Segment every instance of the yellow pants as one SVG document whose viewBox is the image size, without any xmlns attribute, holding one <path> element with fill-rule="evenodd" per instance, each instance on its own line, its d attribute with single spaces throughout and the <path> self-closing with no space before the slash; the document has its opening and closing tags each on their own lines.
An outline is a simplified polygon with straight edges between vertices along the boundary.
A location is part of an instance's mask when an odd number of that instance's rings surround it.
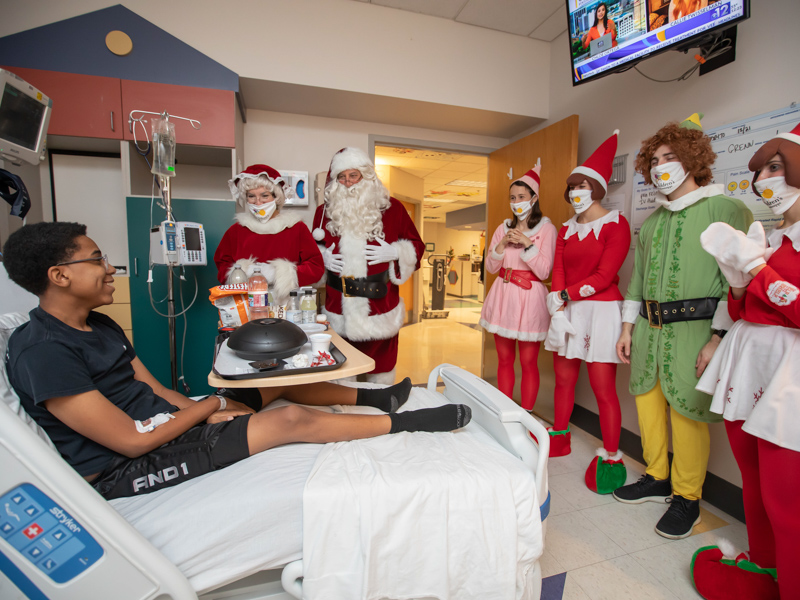
<svg viewBox="0 0 800 600">
<path fill-rule="evenodd" d="M 654 388 L 645 394 L 636 396 L 637 411 L 642 440 L 644 459 L 647 465 L 646 473 L 658 480 L 664 480 L 670 478 L 668 458 L 668 434 L 667 413 L 669 409 L 672 428 L 673 458 L 671 480 L 673 492 L 691 500 L 699 500 L 702 495 L 702 488 L 706 474 L 710 449 L 710 440 L 708 424 L 690 419 L 680 414 L 670 407 L 657 380 Z"/>
</svg>

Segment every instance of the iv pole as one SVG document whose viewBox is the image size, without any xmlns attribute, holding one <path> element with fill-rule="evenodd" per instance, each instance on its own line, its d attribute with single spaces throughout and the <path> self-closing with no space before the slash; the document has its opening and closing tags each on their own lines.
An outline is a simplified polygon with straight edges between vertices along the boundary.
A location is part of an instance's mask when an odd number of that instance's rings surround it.
<svg viewBox="0 0 800 600">
<path fill-rule="evenodd" d="M 167 271 L 167 310 L 168 330 L 170 349 L 171 384 L 173 390 L 178 391 L 176 324 L 174 290 L 174 277 L 173 266 L 178 266 L 180 262 L 169 262 L 165 260 Z M 135 122 L 139 122 L 147 135 L 143 122 L 144 114 L 156 115 L 168 123 L 170 118 L 188 121 L 195 130 L 203 127 L 199 121 L 192 119 L 171 115 L 166 112 L 158 113 L 147 111 L 133 110 L 129 115 L 129 126 L 133 134 L 135 127 Z M 175 221 L 171 203 L 171 179 L 175 175 L 169 176 L 153 173 L 158 179 L 167 220 L 173 222 Z M 156 164 L 156 153 L 159 149 L 154 147 L 153 164 L 152 172 Z M 141 114 L 137 120 L 133 118 L 134 113 Z"/>
</svg>

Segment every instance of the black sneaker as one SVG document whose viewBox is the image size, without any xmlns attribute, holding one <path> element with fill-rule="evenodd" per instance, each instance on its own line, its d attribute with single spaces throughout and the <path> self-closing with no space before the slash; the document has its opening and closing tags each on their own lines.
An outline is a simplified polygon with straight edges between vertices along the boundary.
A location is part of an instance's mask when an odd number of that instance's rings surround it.
<svg viewBox="0 0 800 600">
<path fill-rule="evenodd" d="M 665 502 L 672 494 L 671 484 L 670 480 L 657 480 L 652 476 L 645 473 L 637 482 L 623 486 L 614 491 L 613 495 L 615 499 L 621 502 L 631 504 L 638 504 L 646 502 Z"/>
<path fill-rule="evenodd" d="M 671 505 L 659 521 L 655 528 L 656 533 L 663 537 L 671 539 L 682 539 L 691 535 L 694 526 L 701 522 L 699 507 L 699 500 L 689 500 L 679 495 L 675 494 L 672 498 L 666 501 Z"/>
</svg>

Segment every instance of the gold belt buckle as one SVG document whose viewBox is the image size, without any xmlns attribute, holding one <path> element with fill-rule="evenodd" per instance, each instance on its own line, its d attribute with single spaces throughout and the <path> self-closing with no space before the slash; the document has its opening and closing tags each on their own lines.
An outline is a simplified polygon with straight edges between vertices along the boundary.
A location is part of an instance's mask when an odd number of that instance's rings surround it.
<svg viewBox="0 0 800 600">
<path fill-rule="evenodd" d="M 506 269 L 503 278 L 503 282 L 506 283 L 510 282 L 513 272 L 511 269 Z"/>
<path fill-rule="evenodd" d="M 661 314 L 660 307 L 660 303 L 657 301 L 645 301 L 646 306 L 649 325 L 654 328 L 658 329 L 662 329 L 663 324 Z M 653 318 L 654 316 L 657 317 L 657 323 L 654 323 Z"/>
<path fill-rule="evenodd" d="M 340 276 L 342 287 L 342 295 L 345 297 L 352 297 L 351 295 L 347 293 L 346 282 L 348 279 L 352 279 L 351 277 L 341 276 Z"/>
</svg>

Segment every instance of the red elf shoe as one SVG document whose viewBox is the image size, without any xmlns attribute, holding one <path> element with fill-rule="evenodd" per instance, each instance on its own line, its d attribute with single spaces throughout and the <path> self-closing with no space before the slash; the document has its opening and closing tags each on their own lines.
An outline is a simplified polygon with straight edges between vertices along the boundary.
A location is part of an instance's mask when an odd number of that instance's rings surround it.
<svg viewBox="0 0 800 600">
<path fill-rule="evenodd" d="M 559 457 L 569 455 L 571 452 L 571 435 L 569 425 L 566 430 L 560 431 L 554 431 L 551 427 L 547 428 L 550 438 L 550 448 L 549 457 Z"/>
<path fill-rule="evenodd" d="M 590 490 L 598 494 L 609 494 L 625 484 L 627 474 L 622 452 L 618 450 L 615 454 L 611 455 L 603 448 L 597 450 L 595 458 L 591 462 L 586 471 L 585 476 L 585 483 Z"/>
<path fill-rule="evenodd" d="M 719 540 L 719 545 L 725 549 L 724 554 L 719 546 L 708 546 L 698 549 L 693 556 L 691 566 L 693 583 L 698 593 L 706 600 L 779 600 L 779 592 L 776 580 L 776 569 L 765 569 L 749 561 L 745 553 L 736 554 L 731 544 L 725 540 Z"/>
</svg>

